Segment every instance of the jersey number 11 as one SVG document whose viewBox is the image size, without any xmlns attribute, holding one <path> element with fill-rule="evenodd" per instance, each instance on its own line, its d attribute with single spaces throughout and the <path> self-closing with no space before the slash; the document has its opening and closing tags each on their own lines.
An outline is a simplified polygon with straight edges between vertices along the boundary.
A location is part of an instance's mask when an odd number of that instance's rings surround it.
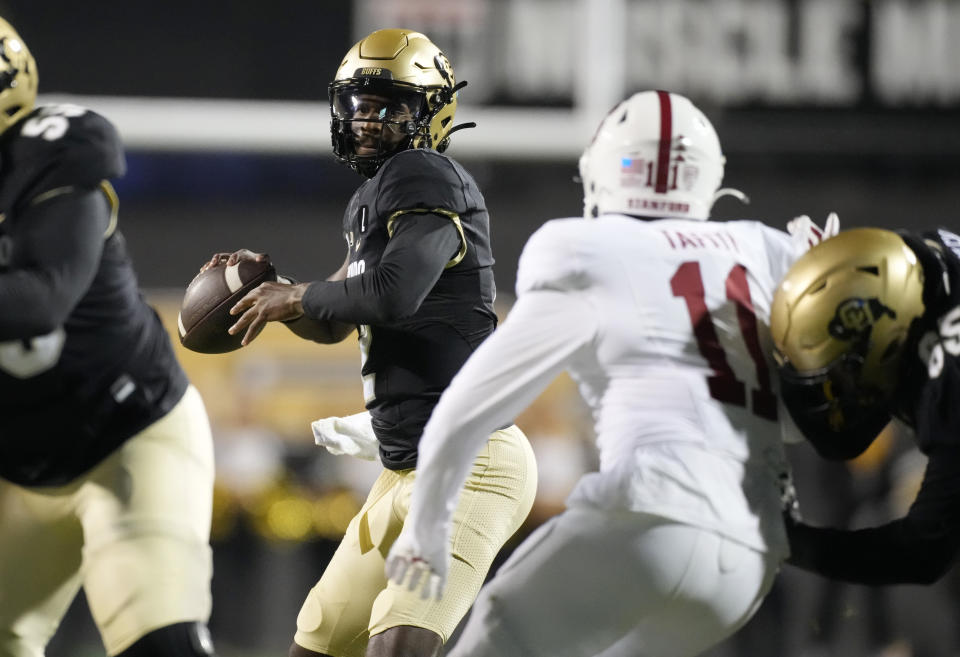
<svg viewBox="0 0 960 657">
<path fill-rule="evenodd" d="M 674 296 L 683 298 L 686 304 L 699 350 L 715 373 L 707 379 L 711 397 L 721 402 L 746 407 L 746 385 L 736 378 L 720 342 L 705 300 L 705 294 L 699 261 L 689 261 L 681 264 L 671 280 L 671 289 Z M 752 390 L 751 408 L 755 414 L 769 420 L 777 420 L 777 403 L 771 387 L 770 372 L 760 346 L 756 315 L 753 308 L 745 266 L 738 264 L 733 267 L 726 278 L 726 298 L 735 304 L 740 331 L 748 352 L 755 365 L 759 390 Z"/>
</svg>

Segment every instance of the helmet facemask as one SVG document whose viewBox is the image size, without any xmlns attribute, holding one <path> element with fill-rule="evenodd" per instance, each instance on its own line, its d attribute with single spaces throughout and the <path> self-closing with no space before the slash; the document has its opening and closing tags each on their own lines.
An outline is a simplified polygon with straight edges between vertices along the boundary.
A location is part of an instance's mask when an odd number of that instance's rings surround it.
<svg viewBox="0 0 960 657">
<path fill-rule="evenodd" d="M 871 350 L 871 342 L 868 334 L 856 339 L 833 361 L 821 368 L 809 370 L 799 370 L 780 351 L 775 351 L 775 359 L 779 364 L 781 381 L 784 385 L 783 395 L 786 399 L 795 395 L 803 397 L 803 406 L 812 413 L 825 418 L 825 425 L 835 432 L 841 432 L 848 428 L 850 418 L 855 415 L 852 408 L 875 409 L 887 406 L 891 387 L 886 383 L 888 371 L 879 376 L 875 373 L 868 373 L 866 362 Z"/>
<path fill-rule="evenodd" d="M 410 148 L 416 141 L 430 143 L 429 125 L 432 115 L 427 106 L 427 93 L 423 88 L 401 82 L 360 78 L 334 82 L 330 86 L 333 149 L 336 157 L 367 177 L 372 177 L 387 158 L 400 151 Z"/>
<path fill-rule="evenodd" d="M 870 347 L 865 340 L 854 345 L 837 360 L 820 370 L 800 372 L 778 354 L 780 393 L 795 424 L 825 459 L 846 460 L 860 455 L 873 441 L 890 419 L 890 387 L 881 382 L 888 380 L 885 375 L 877 382 L 876 377 L 865 374 L 865 360 Z"/>
</svg>

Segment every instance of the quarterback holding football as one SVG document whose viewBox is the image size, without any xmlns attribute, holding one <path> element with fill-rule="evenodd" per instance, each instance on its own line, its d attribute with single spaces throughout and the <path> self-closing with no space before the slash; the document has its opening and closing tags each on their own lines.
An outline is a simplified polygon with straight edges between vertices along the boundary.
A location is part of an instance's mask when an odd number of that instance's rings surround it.
<svg viewBox="0 0 960 657">
<path fill-rule="evenodd" d="M 323 343 L 341 341 L 357 330 L 361 355 L 364 404 L 369 412 L 383 470 L 318 583 L 306 595 L 289 655 L 296 657 L 432 657 L 438 654 L 473 601 L 499 549 L 520 526 L 530 510 L 536 488 L 536 465 L 525 435 L 509 421 L 488 430 L 454 522 L 457 531 L 450 547 L 459 555 L 447 579 L 447 596 L 442 600 L 426 599 L 385 578 L 383 560 L 404 524 L 411 488 L 416 477 L 421 433 L 440 396 L 462 364 L 495 327 L 493 261 L 487 205 L 473 177 L 460 163 L 445 154 L 453 133 L 463 126 L 453 123 L 462 81 L 457 82 L 449 59 L 425 35 L 406 29 L 378 29 L 355 44 L 341 61 L 328 88 L 334 157 L 365 178 L 347 205 L 341 226 L 347 253 L 341 268 L 330 279 L 305 283 L 264 282 L 233 307 L 237 322 L 230 330 L 249 343 L 268 321 L 282 321 L 299 336 Z M 266 257 L 247 251 L 213 255 L 207 266 Z"/>
</svg>

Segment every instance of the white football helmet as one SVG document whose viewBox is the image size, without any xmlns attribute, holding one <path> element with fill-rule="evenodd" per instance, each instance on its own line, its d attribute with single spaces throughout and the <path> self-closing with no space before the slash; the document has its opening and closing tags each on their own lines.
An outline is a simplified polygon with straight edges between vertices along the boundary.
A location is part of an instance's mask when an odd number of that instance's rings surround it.
<svg viewBox="0 0 960 657">
<path fill-rule="evenodd" d="M 684 96 L 664 91 L 646 91 L 635 94 L 618 105 L 604 118 L 579 161 L 579 170 L 584 188 L 584 212 L 586 217 L 595 217 L 605 213 L 620 213 L 650 217 L 672 217 L 707 220 L 722 180 L 725 161 L 716 132 L 707 117 Z"/>
</svg>

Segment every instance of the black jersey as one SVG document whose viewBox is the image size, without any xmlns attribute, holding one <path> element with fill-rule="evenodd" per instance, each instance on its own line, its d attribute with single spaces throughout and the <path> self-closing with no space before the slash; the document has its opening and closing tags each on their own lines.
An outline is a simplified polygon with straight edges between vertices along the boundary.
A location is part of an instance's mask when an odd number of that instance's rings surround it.
<svg viewBox="0 0 960 657">
<path fill-rule="evenodd" d="M 944 229 L 922 235 L 900 234 L 920 259 L 924 272 L 924 312 L 922 320 L 914 329 L 908 342 L 903 372 L 897 395 L 897 415 L 915 428 L 918 447 L 927 454 L 941 446 L 960 448 L 960 237 Z"/>
<path fill-rule="evenodd" d="M 399 469 L 414 467 L 422 429 L 443 391 L 472 352 L 495 327 L 493 263 L 489 233 L 489 219 L 484 200 L 472 176 L 455 161 L 432 150 L 416 149 L 402 152 L 390 158 L 372 179 L 364 182 L 351 199 L 344 216 L 343 228 L 349 251 L 348 275 L 353 276 L 377 266 L 397 223 L 413 213 L 428 213 L 447 217 L 460 233 L 460 248 L 412 317 L 388 324 L 359 326 L 365 401 L 380 445 L 381 459 L 386 468 Z"/>
<path fill-rule="evenodd" d="M 177 362 L 167 334 L 155 312 L 142 300 L 123 238 L 115 226 L 116 200 L 106 180 L 123 175 L 125 163 L 115 127 L 98 114 L 73 105 L 41 106 L 0 136 L 0 332 L 0 476 L 23 485 L 57 485 L 66 483 L 94 466 L 131 436 L 168 412 L 187 388 L 186 377 Z M 57 324 L 40 330 L 32 319 L 39 314 L 56 318 Z M 84 266 L 58 268 L 75 260 Z M 63 275 L 81 269 L 82 276 Z M 33 294 L 42 283 L 44 295 Z"/>
</svg>

